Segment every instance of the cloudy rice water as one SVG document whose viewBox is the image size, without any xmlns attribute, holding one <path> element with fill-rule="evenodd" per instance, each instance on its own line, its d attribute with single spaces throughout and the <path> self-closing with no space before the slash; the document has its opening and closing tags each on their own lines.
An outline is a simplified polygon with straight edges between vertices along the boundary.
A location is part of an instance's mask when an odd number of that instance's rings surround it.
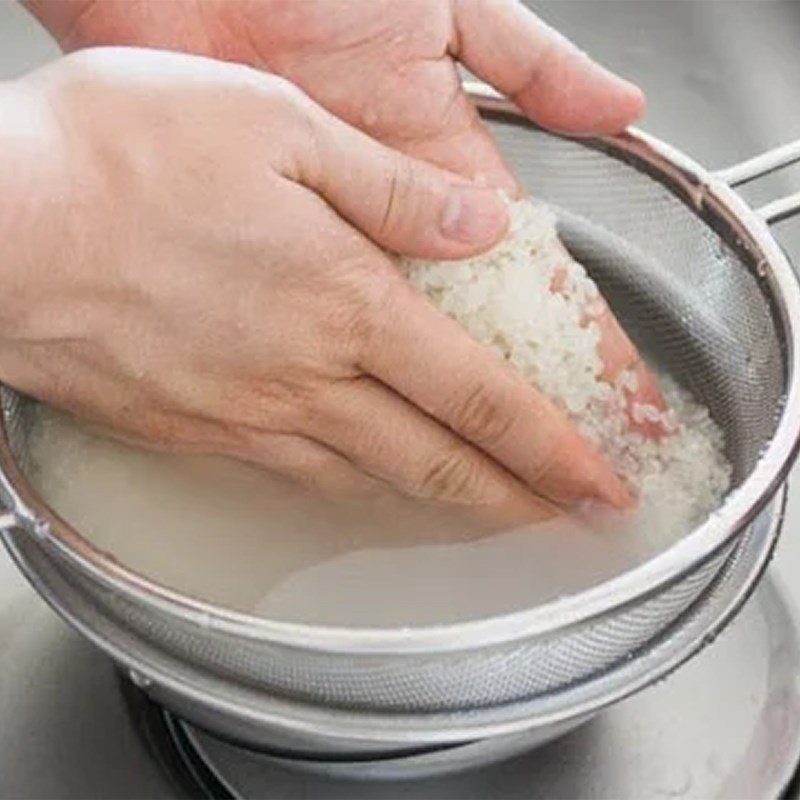
<svg viewBox="0 0 800 800">
<path fill-rule="evenodd" d="M 723 436 L 705 409 L 666 375 L 661 379 L 670 413 L 663 419 L 671 434 L 653 442 L 630 430 L 625 391 L 633 376 L 622 374 L 613 386 L 601 380 L 597 324 L 585 321 L 585 309 L 598 293 L 582 267 L 567 257 L 557 238 L 554 215 L 543 205 L 524 200 L 511 205 L 512 226 L 508 237 L 487 254 L 459 263 L 399 262 L 411 281 L 436 304 L 560 405 L 638 493 L 637 509 L 625 514 L 596 510 L 514 530 L 490 533 L 458 509 L 446 509 L 390 495 L 364 501 L 323 498 L 253 468 L 221 459 L 153 453 L 112 441 L 61 413 L 40 406 L 30 442 L 34 483 L 55 509 L 100 548 L 130 568 L 179 591 L 238 610 L 309 623 L 359 625 L 414 625 L 444 623 L 513 611 L 589 587 L 629 569 L 664 549 L 702 521 L 720 502 L 730 483 L 730 469 L 723 455 Z M 661 414 L 654 408 L 633 410 L 644 419 Z M 550 290 L 557 278 L 561 291 Z"/>
</svg>

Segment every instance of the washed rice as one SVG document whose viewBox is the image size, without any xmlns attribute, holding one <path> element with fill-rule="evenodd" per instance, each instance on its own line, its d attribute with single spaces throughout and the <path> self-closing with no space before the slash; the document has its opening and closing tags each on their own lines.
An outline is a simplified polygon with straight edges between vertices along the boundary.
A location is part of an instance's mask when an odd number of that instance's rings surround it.
<svg viewBox="0 0 800 800">
<path fill-rule="evenodd" d="M 491 251 L 457 264 L 404 260 L 400 262 L 413 283 L 426 294 L 435 305 L 465 327 L 473 337 L 496 352 L 566 412 L 586 438 L 608 458 L 614 470 L 639 492 L 641 518 L 668 532 L 674 529 L 689 530 L 717 506 L 730 484 L 731 468 L 724 456 L 724 436 L 707 411 L 666 374 L 659 377 L 668 410 L 662 411 L 648 404 L 629 406 L 629 393 L 637 389 L 636 374 L 624 370 L 612 384 L 602 380 L 603 366 L 599 353 L 600 329 L 591 312 L 600 299 L 599 291 L 582 266 L 569 256 L 558 238 L 555 215 L 545 204 L 523 199 L 510 205 L 511 225 L 509 235 Z M 645 437 L 630 426 L 631 419 L 657 421 L 669 435 L 659 439 Z"/>
<path fill-rule="evenodd" d="M 30 442 L 33 481 L 52 506 L 96 545 L 127 566 L 167 586 L 228 607 L 280 619 L 322 624 L 409 625 L 445 623 L 512 611 L 592 586 L 648 559 L 688 532 L 719 504 L 731 481 L 722 434 L 705 409 L 665 374 L 660 378 L 670 412 L 649 408 L 633 409 L 641 419 L 661 418 L 671 434 L 655 442 L 631 430 L 626 395 L 634 376 L 623 373 L 613 385 L 603 382 L 597 323 L 586 321 L 586 308 L 598 299 L 597 290 L 581 266 L 565 256 L 557 238 L 554 214 L 541 204 L 523 201 L 511 205 L 512 226 L 508 238 L 488 253 L 460 263 L 399 262 L 412 281 L 435 303 L 561 406 L 640 496 L 635 512 L 622 514 L 599 509 L 493 535 L 457 510 L 438 508 L 390 495 L 365 502 L 322 498 L 250 467 L 222 460 L 148 452 L 112 441 L 59 412 L 40 406 Z M 559 292 L 550 291 L 556 279 L 562 286 Z"/>
</svg>

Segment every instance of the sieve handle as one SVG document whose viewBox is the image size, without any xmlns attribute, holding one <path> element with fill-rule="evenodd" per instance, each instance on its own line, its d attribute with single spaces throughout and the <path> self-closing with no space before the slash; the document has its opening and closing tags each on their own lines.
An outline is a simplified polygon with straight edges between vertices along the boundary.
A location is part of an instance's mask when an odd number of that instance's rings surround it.
<svg viewBox="0 0 800 800">
<path fill-rule="evenodd" d="M 800 139 L 768 151 L 745 161 L 714 173 L 715 177 L 732 187 L 740 186 L 781 170 L 800 161 Z M 757 209 L 756 213 L 769 224 L 776 223 L 789 218 L 800 212 L 800 192 L 796 192 L 772 201 Z"/>
</svg>

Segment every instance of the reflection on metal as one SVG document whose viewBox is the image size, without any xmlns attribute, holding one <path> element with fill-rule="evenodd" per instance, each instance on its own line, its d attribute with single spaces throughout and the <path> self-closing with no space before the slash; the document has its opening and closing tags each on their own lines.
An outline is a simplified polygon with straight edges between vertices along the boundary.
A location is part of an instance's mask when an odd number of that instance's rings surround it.
<svg viewBox="0 0 800 800">
<path fill-rule="evenodd" d="M 452 776 L 397 782 L 404 769 L 402 764 L 363 763 L 355 780 L 347 778 L 348 765 L 334 762 L 303 763 L 241 749 L 174 719 L 139 695 L 137 700 L 163 749 L 163 760 L 175 764 L 194 792 L 206 792 L 207 796 L 299 800 L 306 797 L 359 800 L 429 797 L 439 800 L 488 800 L 499 796 L 521 800 L 557 797 L 633 799 L 676 795 L 688 800 L 705 800 L 710 797 L 779 797 L 790 779 L 800 752 L 800 649 L 797 636 L 798 620 L 779 589 L 768 580 L 733 627 L 689 666 L 660 685 L 603 713 L 585 726 L 540 749 L 500 763 Z M 404 767 L 407 776 L 443 758 L 434 753 Z M 476 750 L 479 759 L 482 742 L 462 748 Z M 447 757 L 459 758 L 456 749 Z"/>
</svg>

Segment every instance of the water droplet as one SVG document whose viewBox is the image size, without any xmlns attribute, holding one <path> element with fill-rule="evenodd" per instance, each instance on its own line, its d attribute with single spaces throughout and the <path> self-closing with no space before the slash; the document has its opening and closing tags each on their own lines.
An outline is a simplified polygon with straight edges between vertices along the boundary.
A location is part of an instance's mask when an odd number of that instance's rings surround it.
<svg viewBox="0 0 800 800">
<path fill-rule="evenodd" d="M 152 684 L 152 680 L 133 669 L 129 669 L 128 675 L 132 683 L 137 687 L 141 689 L 148 689 Z"/>
<path fill-rule="evenodd" d="M 49 537 L 51 533 L 51 527 L 49 521 L 37 519 L 33 523 L 33 532 L 36 538 L 43 540 Z"/>
</svg>

